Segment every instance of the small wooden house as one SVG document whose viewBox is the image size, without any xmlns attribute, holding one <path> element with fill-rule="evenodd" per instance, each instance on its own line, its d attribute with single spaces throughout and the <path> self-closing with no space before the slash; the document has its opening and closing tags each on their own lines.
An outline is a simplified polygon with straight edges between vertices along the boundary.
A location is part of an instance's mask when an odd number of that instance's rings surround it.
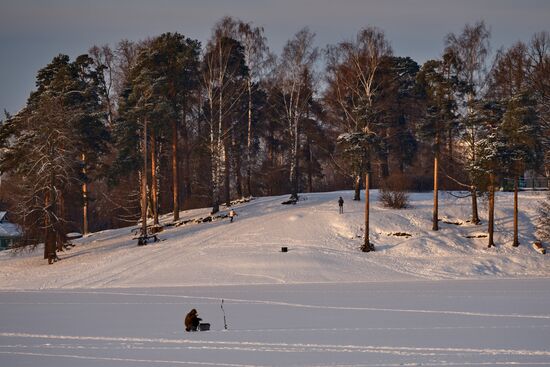
<svg viewBox="0 0 550 367">
<path fill-rule="evenodd" d="M 12 245 L 18 240 L 22 237 L 22 231 L 20 227 L 16 224 L 9 222 L 8 215 L 7 211 L 0 211 L 0 251 L 8 248 Z"/>
</svg>

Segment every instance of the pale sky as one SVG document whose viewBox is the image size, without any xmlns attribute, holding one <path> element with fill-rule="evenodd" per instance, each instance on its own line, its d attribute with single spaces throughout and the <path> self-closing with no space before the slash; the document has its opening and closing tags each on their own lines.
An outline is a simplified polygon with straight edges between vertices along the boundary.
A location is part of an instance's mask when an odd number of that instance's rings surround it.
<svg viewBox="0 0 550 367">
<path fill-rule="evenodd" d="M 30 92 L 34 87 L 36 72 L 60 53 L 68 54 L 72 58 L 86 52 L 94 44 L 113 44 L 122 39 L 137 40 L 167 32 L 178 32 L 205 43 L 213 24 L 222 17 L 228 15 L 263 26 L 271 48 L 278 54 L 285 42 L 305 25 L 317 34 L 317 46 L 322 47 L 353 37 L 361 27 L 374 26 L 383 29 L 397 56 L 410 56 L 419 63 L 441 55 L 444 37 L 450 32 L 460 33 L 465 24 L 485 20 L 492 32 L 491 44 L 493 50 L 511 45 L 519 40 L 528 41 L 535 32 L 550 30 L 550 0 L 309 0 L 86 0 L 0 0 L 0 108 L 14 113 L 23 107 Z"/>
</svg>

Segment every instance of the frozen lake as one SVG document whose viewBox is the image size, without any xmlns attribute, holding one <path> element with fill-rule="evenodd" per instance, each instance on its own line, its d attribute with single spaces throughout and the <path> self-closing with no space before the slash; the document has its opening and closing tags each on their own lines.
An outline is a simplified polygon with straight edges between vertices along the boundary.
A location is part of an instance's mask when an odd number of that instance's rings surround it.
<svg viewBox="0 0 550 367">
<path fill-rule="evenodd" d="M 203 366 L 395 366 L 406 365 L 441 366 L 474 365 L 491 366 L 514 365 L 550 365 L 550 279 L 517 280 L 457 280 L 279 285 L 252 285 L 161 288 L 45 290 L 23 291 L 0 291 L 0 366 L 155 366 L 178 365 Z M 210 332 L 185 333 L 182 319 L 191 308 L 197 308 L 201 317 L 213 325 Z M 219 303 L 223 297 L 229 330 L 224 331 L 223 316 Z"/>
</svg>

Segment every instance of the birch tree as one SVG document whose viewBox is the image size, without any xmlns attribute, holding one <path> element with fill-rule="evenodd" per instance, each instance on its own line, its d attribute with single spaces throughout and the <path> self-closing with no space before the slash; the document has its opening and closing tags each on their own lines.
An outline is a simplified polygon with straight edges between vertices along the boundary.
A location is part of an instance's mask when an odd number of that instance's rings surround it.
<svg viewBox="0 0 550 367">
<path fill-rule="evenodd" d="M 355 193 L 354 200 L 360 200 L 360 193 L 361 181 L 365 171 L 371 169 L 371 155 L 366 154 L 368 149 L 373 150 L 376 139 L 380 138 L 376 128 L 381 107 L 376 105 L 375 98 L 382 91 L 381 79 L 376 77 L 384 58 L 392 55 L 392 50 L 382 31 L 373 27 L 368 27 L 361 30 L 354 40 L 327 47 L 327 90 L 324 98 L 329 107 L 332 121 L 337 125 L 340 132 L 347 135 L 340 135 L 341 142 L 347 141 L 345 151 L 352 154 L 352 174 L 354 179 Z M 361 142 L 366 145 L 358 145 L 352 142 Z M 365 134 L 363 138 L 358 137 L 359 134 Z M 350 146 L 355 148 L 350 150 Z"/>
<path fill-rule="evenodd" d="M 222 22 L 215 27 L 212 37 L 208 43 L 204 52 L 201 80 L 207 103 L 205 116 L 209 129 L 209 150 L 211 158 L 211 191 L 212 213 L 218 212 L 220 203 L 224 177 L 230 173 L 226 170 L 229 157 L 226 154 L 226 148 L 234 122 L 228 120 L 231 114 L 238 105 L 245 92 L 245 87 L 244 79 L 248 72 L 244 59 L 242 45 L 234 39 L 227 36 L 228 32 L 224 28 L 223 18 Z M 226 199 L 229 195 L 229 188 L 227 183 L 225 184 Z"/>
<path fill-rule="evenodd" d="M 461 123 L 463 127 L 462 132 L 462 139 L 467 149 L 465 166 L 469 174 L 471 201 L 471 223 L 479 224 L 476 180 L 484 173 L 479 170 L 479 148 L 477 143 L 482 129 L 474 117 L 474 106 L 477 98 L 482 98 L 486 85 L 488 72 L 486 63 L 490 48 L 489 40 L 490 31 L 482 20 L 472 25 L 466 24 L 461 34 L 457 35 L 451 33 L 445 38 L 446 52 L 455 56 L 460 79 L 468 87 L 462 106 L 462 114 Z"/>
<path fill-rule="evenodd" d="M 277 66 L 277 81 L 282 95 L 283 107 L 283 112 L 282 117 L 285 122 L 290 145 L 289 162 L 289 177 L 291 189 L 290 200 L 298 200 L 299 183 L 298 176 L 299 157 L 300 145 L 299 147 L 300 137 L 301 123 L 305 116 L 308 104 L 314 93 L 314 88 L 306 82 L 314 79 L 315 67 L 318 57 L 318 50 L 313 44 L 315 34 L 311 32 L 308 28 L 304 28 L 296 33 L 294 37 L 286 43 L 282 53 L 281 58 Z"/>
</svg>

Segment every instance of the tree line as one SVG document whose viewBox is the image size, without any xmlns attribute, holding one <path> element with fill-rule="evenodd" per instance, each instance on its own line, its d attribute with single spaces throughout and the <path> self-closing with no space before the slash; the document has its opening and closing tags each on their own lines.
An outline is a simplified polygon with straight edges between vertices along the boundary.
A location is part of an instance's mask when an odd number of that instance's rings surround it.
<svg viewBox="0 0 550 367">
<path fill-rule="evenodd" d="M 305 27 L 288 40 L 280 55 L 271 53 L 263 28 L 227 16 L 216 23 L 206 44 L 172 32 L 138 42 L 123 40 L 114 46 L 95 46 L 72 62 L 66 54 L 57 56 L 36 76 L 36 88 L 21 111 L 5 117 L 0 126 L 0 204 L 12 210 L 25 230 L 23 246 L 45 242 L 45 257 L 64 245 L 68 231 L 86 232 L 126 225 L 148 217 L 157 226 L 160 214 L 171 213 L 177 223 L 180 210 L 210 205 L 214 214 L 237 198 L 290 193 L 290 202 L 297 202 L 300 192 L 353 188 L 358 201 L 362 186 L 434 191 L 433 229 L 438 230 L 438 192 L 440 188 L 468 191 L 472 203 L 471 222 L 479 223 L 478 196 L 489 195 L 489 246 L 493 245 L 491 228 L 495 188 L 502 178 L 512 178 L 516 201 L 514 245 L 517 245 L 517 195 L 519 178 L 527 168 L 550 177 L 550 101 L 550 36 L 547 30 L 534 34 L 528 42 L 519 42 L 492 55 L 490 48 L 490 33 L 484 21 L 465 26 L 461 33 L 446 35 L 441 57 L 420 65 L 411 58 L 395 55 L 383 31 L 374 27 L 363 27 L 354 38 L 320 49 L 315 46 L 315 34 Z M 374 250 L 366 235 L 364 251 Z"/>
</svg>

